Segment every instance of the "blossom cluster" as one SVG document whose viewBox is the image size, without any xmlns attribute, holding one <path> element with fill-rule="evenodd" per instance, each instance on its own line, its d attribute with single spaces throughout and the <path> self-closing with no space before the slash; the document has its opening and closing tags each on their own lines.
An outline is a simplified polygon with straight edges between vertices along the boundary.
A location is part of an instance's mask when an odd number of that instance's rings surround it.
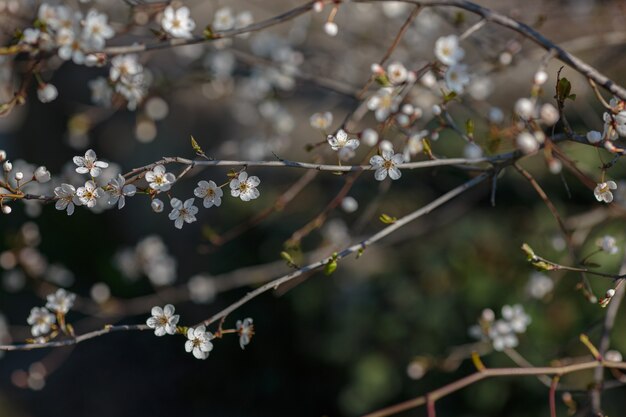
<svg viewBox="0 0 626 417">
<path fill-rule="evenodd" d="M 222 335 L 225 331 L 220 330 L 218 334 L 214 334 L 206 330 L 204 325 L 186 328 L 178 326 L 180 316 L 175 313 L 174 305 L 168 304 L 163 307 L 157 306 L 153 307 L 151 311 L 151 316 L 146 320 L 146 324 L 149 328 L 154 329 L 155 336 L 173 335 L 179 333 L 184 334 L 187 338 L 184 347 L 186 352 L 192 353 L 195 358 L 200 359 L 207 359 L 213 348 L 212 340 Z M 235 331 L 239 336 L 239 343 L 242 350 L 249 344 L 254 332 L 253 320 L 250 317 L 245 319 L 237 321 Z"/>
<path fill-rule="evenodd" d="M 56 328 L 57 317 L 61 325 L 64 325 L 64 317 L 72 307 L 75 301 L 76 295 L 61 288 L 54 293 L 46 296 L 47 301 L 45 307 L 33 307 L 27 320 L 27 323 L 32 326 L 30 331 L 35 338 L 42 337 L 47 335 Z"/>
<path fill-rule="evenodd" d="M 510 348 L 514 348 L 520 343 L 517 335 L 525 333 L 528 326 L 531 322 L 531 318 L 520 304 L 502 306 L 501 312 L 502 318 L 496 320 L 495 313 L 489 309 L 485 309 L 482 313 L 478 325 L 473 325 L 469 330 L 470 336 L 477 339 L 490 342 L 496 351 L 501 351 Z"/>
</svg>

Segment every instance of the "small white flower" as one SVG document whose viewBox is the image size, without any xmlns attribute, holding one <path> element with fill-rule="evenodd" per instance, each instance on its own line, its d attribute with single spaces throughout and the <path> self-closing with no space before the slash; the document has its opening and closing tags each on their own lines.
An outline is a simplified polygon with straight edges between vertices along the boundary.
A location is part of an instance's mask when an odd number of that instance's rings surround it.
<svg viewBox="0 0 626 417">
<path fill-rule="evenodd" d="M 31 330 L 31 334 L 35 337 L 49 333 L 51 329 L 51 325 L 55 323 L 56 321 L 55 315 L 51 313 L 44 307 L 33 307 L 30 312 L 30 314 L 27 319 L 27 323 L 32 326 Z"/>
<path fill-rule="evenodd" d="M 369 110 L 375 111 L 375 116 L 377 121 L 381 122 L 387 119 L 390 114 L 397 111 L 399 106 L 400 98 L 394 94 L 394 90 L 391 88 L 386 87 L 379 89 L 377 93 L 369 99 L 367 105 Z"/>
<path fill-rule="evenodd" d="M 523 119 L 530 120 L 533 116 L 535 112 L 535 106 L 531 100 L 527 98 L 521 98 L 516 101 L 514 108 L 515 113 Z"/>
<path fill-rule="evenodd" d="M 188 339 L 185 343 L 185 348 L 186 352 L 192 352 L 195 358 L 200 359 L 204 359 L 208 358 L 210 352 L 213 348 L 213 344 L 210 342 L 213 336 L 210 332 L 206 332 L 205 326 L 199 326 L 195 328 L 189 328 L 187 334 Z"/>
<path fill-rule="evenodd" d="M 106 40 L 111 38 L 116 34 L 112 28 L 108 23 L 108 18 L 106 14 L 96 12 L 98 11 L 92 9 L 87 14 L 83 22 L 83 28 L 82 37 L 90 48 L 96 50 L 100 50 L 104 48 Z"/>
<path fill-rule="evenodd" d="M 65 289 L 61 288 L 56 291 L 56 293 L 47 295 L 47 300 L 46 307 L 51 310 L 57 313 L 66 314 L 70 310 L 74 303 L 76 296 L 75 294 L 68 292 Z"/>
<path fill-rule="evenodd" d="M 559 113 L 555 106 L 549 103 L 544 103 L 540 109 L 539 116 L 540 114 L 541 119 L 546 125 L 551 126 L 555 124 L 559 119 Z"/>
<path fill-rule="evenodd" d="M 239 174 L 237 178 L 230 181 L 231 195 L 234 197 L 239 197 L 243 201 L 249 201 L 258 198 L 260 194 L 256 187 L 260 184 L 260 179 L 256 176 L 248 177 L 248 174 L 244 171 Z"/>
<path fill-rule="evenodd" d="M 209 208 L 213 206 L 219 207 L 221 204 L 221 197 L 223 196 L 223 192 L 221 188 L 213 181 L 205 181 L 203 180 L 198 182 L 198 187 L 194 189 L 194 195 L 199 198 L 203 199 L 203 205 L 205 208 Z"/>
<path fill-rule="evenodd" d="M 235 18 L 232 11 L 229 7 L 224 7 L 216 11 L 213 21 L 211 26 L 213 30 L 218 31 L 222 31 L 231 29 L 235 24 Z"/>
<path fill-rule="evenodd" d="M 160 199 L 156 198 L 151 201 L 151 206 L 152 210 L 156 213 L 160 213 L 163 211 L 164 207 L 164 203 Z"/>
<path fill-rule="evenodd" d="M 515 333 L 511 327 L 510 324 L 503 320 L 497 320 L 489 329 L 488 335 L 492 342 L 493 346 L 496 351 L 502 351 L 508 348 L 512 348 L 516 347 L 520 343 Z"/>
<path fill-rule="evenodd" d="M 459 38 L 455 35 L 450 35 L 446 37 L 441 37 L 436 41 L 435 46 L 435 54 L 438 60 L 442 62 L 443 64 L 451 66 L 456 64 L 464 57 L 465 53 L 463 49 L 459 45 Z"/>
<path fill-rule="evenodd" d="M 502 307 L 502 315 L 503 319 L 507 320 L 512 330 L 517 333 L 524 333 L 527 327 L 531 322 L 530 315 L 526 314 L 523 308 L 520 304 L 516 304 L 512 306 L 506 305 Z"/>
<path fill-rule="evenodd" d="M 464 91 L 465 86 L 470 82 L 469 76 L 467 73 L 467 66 L 462 64 L 456 64 L 450 66 L 447 70 L 444 77 L 448 88 L 455 93 L 460 94 Z"/>
<path fill-rule="evenodd" d="M 613 199 L 613 195 L 611 191 L 617 189 L 617 184 L 613 181 L 608 181 L 606 182 L 598 183 L 594 190 L 594 195 L 598 202 L 612 203 Z"/>
<path fill-rule="evenodd" d="M 113 205 L 118 204 L 118 208 L 121 209 L 125 206 L 125 198 L 126 196 L 130 197 L 135 195 L 136 191 L 136 186 L 132 184 L 125 184 L 125 178 L 119 173 L 118 176 L 110 181 L 109 186 L 108 194 L 109 194 L 108 204 Z"/>
<path fill-rule="evenodd" d="M 182 7 L 175 9 L 169 5 L 164 11 L 161 23 L 163 30 L 172 36 L 178 38 L 185 38 L 189 39 L 193 36 L 191 32 L 196 26 L 194 21 L 190 16 L 190 10 L 186 7 Z"/>
<path fill-rule="evenodd" d="M 355 150 L 360 144 L 359 139 L 348 139 L 348 135 L 343 129 L 339 129 L 335 135 L 328 135 L 327 140 L 333 151 L 339 151 L 345 148 Z"/>
<path fill-rule="evenodd" d="M 37 94 L 39 99 L 42 103 L 47 103 L 53 101 L 57 98 L 58 94 L 58 90 L 54 85 L 49 83 L 46 83 L 39 86 L 37 90 Z"/>
<path fill-rule="evenodd" d="M 236 321 L 236 326 L 239 337 L 239 341 L 241 349 L 245 349 L 245 346 L 249 344 L 251 339 L 254 334 L 254 329 L 253 322 L 252 318 L 247 318 L 242 321 L 240 320 Z"/>
<path fill-rule="evenodd" d="M 152 317 L 149 317 L 146 322 L 147 326 L 155 330 L 155 336 L 162 336 L 166 334 L 175 335 L 177 329 L 176 327 L 179 321 L 179 315 L 174 314 L 175 310 L 174 305 L 168 304 L 162 308 L 158 306 L 153 307 L 151 311 Z"/>
<path fill-rule="evenodd" d="M 184 203 L 180 200 L 176 198 L 172 198 L 170 202 L 172 207 L 173 208 L 168 217 L 175 222 L 175 228 L 182 229 L 184 223 L 191 223 L 197 220 L 195 216 L 198 212 L 198 208 L 192 204 L 194 203 L 194 198 L 187 199 Z"/>
<path fill-rule="evenodd" d="M 81 205 L 82 203 L 76 195 L 76 190 L 72 185 L 68 184 L 63 184 L 60 186 L 55 188 L 54 191 L 57 200 L 54 207 L 58 210 L 66 210 L 68 215 L 72 215 L 74 211 L 76 205 Z"/>
<path fill-rule="evenodd" d="M 82 204 L 90 208 L 94 207 L 97 203 L 97 199 L 103 197 L 104 193 L 103 189 L 97 186 L 94 181 L 88 180 L 83 187 L 79 187 L 76 191 L 76 195 L 79 199 Z"/>
<path fill-rule="evenodd" d="M 532 273 L 528 282 L 526 286 L 526 292 L 532 297 L 539 300 L 543 299 L 544 297 L 552 291 L 554 287 L 554 283 L 552 279 L 544 274 L 537 272 Z"/>
<path fill-rule="evenodd" d="M 135 53 L 131 55 L 119 55 L 114 57 L 111 61 L 111 68 L 109 74 L 110 80 L 114 82 L 120 79 L 125 79 L 129 80 L 143 72 L 143 66 L 138 61 L 138 57 Z"/>
<path fill-rule="evenodd" d="M 80 174 L 88 174 L 95 178 L 99 176 L 104 168 L 106 168 L 110 165 L 107 163 L 102 161 L 98 161 L 96 154 L 91 148 L 86 152 L 84 157 L 76 156 L 73 158 L 73 162 L 77 165 L 76 172 Z"/>
<path fill-rule="evenodd" d="M 349 196 L 347 196 L 342 199 L 341 204 L 341 208 L 347 213 L 351 213 L 355 212 L 358 208 L 359 205 L 357 200 L 353 197 Z"/>
<path fill-rule="evenodd" d="M 398 85 L 403 83 L 407 81 L 408 75 L 408 71 L 402 63 L 398 62 L 394 62 L 389 64 L 387 68 L 387 77 L 390 83 L 394 85 Z"/>
<path fill-rule="evenodd" d="M 398 180 L 401 176 L 401 172 L 396 165 L 404 163 L 404 157 L 401 153 L 394 154 L 392 150 L 387 149 L 382 151 L 382 156 L 378 155 L 374 155 L 370 160 L 370 165 L 376 169 L 375 174 L 376 180 L 381 181 L 385 179 L 388 175 L 393 180 Z"/>
<path fill-rule="evenodd" d="M 323 131 L 330 127 L 332 123 L 333 119 L 333 114 L 330 112 L 325 112 L 323 113 L 317 113 L 313 114 L 310 118 L 310 124 L 313 128 L 318 129 Z"/>
<path fill-rule="evenodd" d="M 167 173 L 165 167 L 162 165 L 157 165 L 150 171 L 146 172 L 145 178 L 151 188 L 157 191 L 161 192 L 170 190 L 171 186 L 175 182 L 176 178 L 173 173 Z"/>
<path fill-rule="evenodd" d="M 524 131 L 517 136 L 516 140 L 516 144 L 519 149 L 525 154 L 529 154 L 537 151 L 540 145 L 535 136 L 528 132 Z"/>
<path fill-rule="evenodd" d="M 613 236 L 606 235 L 596 240 L 596 245 L 603 251 L 610 254 L 616 254 L 619 250 L 616 240 Z"/>
<path fill-rule="evenodd" d="M 99 77 L 89 81 L 88 85 L 91 91 L 91 100 L 94 104 L 106 107 L 110 106 L 112 101 L 113 91 L 107 79 L 103 77 Z"/>
<path fill-rule="evenodd" d="M 361 137 L 366 146 L 375 146 L 378 142 L 379 136 L 377 131 L 373 129 L 369 128 L 367 128 L 361 133 Z"/>
</svg>

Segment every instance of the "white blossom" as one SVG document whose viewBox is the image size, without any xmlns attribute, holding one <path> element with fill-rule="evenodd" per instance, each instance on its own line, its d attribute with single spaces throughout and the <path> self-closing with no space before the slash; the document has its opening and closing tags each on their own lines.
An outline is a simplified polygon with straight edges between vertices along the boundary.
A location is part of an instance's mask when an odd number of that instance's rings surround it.
<svg viewBox="0 0 626 417">
<path fill-rule="evenodd" d="M 339 129 L 335 135 L 328 135 L 327 140 L 333 151 L 339 151 L 345 148 L 355 150 L 360 144 L 359 139 L 349 139 L 347 133 L 343 129 Z"/>
<path fill-rule="evenodd" d="M 594 190 L 594 195 L 598 202 L 612 203 L 613 199 L 613 195 L 611 190 L 617 190 L 617 184 L 613 181 L 608 181 L 606 182 L 598 183 Z"/>
<path fill-rule="evenodd" d="M 36 337 L 50 333 L 51 327 L 56 321 L 55 315 L 51 313 L 44 307 L 33 307 L 30 312 L 29 316 L 27 319 L 27 323 L 32 326 L 31 330 L 31 334 Z"/>
<path fill-rule="evenodd" d="M 388 174 L 391 179 L 396 180 L 401 177 L 401 172 L 396 165 L 404 163 L 404 157 L 401 153 L 394 154 L 392 150 L 387 149 L 382 151 L 382 155 L 374 155 L 370 160 L 370 164 L 375 170 L 375 176 L 376 180 L 381 181 L 385 179 Z"/>
<path fill-rule="evenodd" d="M 168 6 L 164 11 L 161 23 L 163 30 L 172 36 L 178 38 L 192 38 L 193 36 L 191 32 L 196 26 L 194 21 L 190 16 L 190 10 L 186 7 L 181 7 L 175 10 L 172 6 Z"/>
<path fill-rule="evenodd" d="M 104 192 L 102 188 L 98 187 L 94 181 L 88 180 L 83 187 L 79 187 L 76 191 L 76 195 L 79 199 L 82 204 L 90 208 L 94 207 L 97 203 L 98 199 L 104 196 Z"/>
<path fill-rule="evenodd" d="M 37 182 L 41 183 L 45 183 L 49 181 L 50 181 L 51 177 L 50 173 L 45 166 L 40 166 L 35 170 L 34 175 L 34 177 Z"/>
<path fill-rule="evenodd" d="M 213 206 L 219 207 L 221 204 L 221 197 L 223 196 L 223 192 L 221 188 L 213 181 L 205 181 L 203 180 L 198 182 L 198 187 L 194 189 L 194 195 L 199 198 L 203 199 L 203 205 L 205 208 L 209 208 Z"/>
<path fill-rule="evenodd" d="M 91 49 L 100 50 L 104 48 L 106 40 L 111 38 L 116 34 L 112 28 L 108 23 L 108 18 L 106 14 L 96 12 L 98 11 L 92 9 L 87 14 L 83 22 L 83 29 L 82 36 L 86 43 Z"/>
<path fill-rule="evenodd" d="M 211 26 L 213 30 L 220 31 L 228 30 L 234 27 L 235 23 L 235 18 L 232 11 L 229 7 L 223 7 L 216 11 L 213 21 Z"/>
<path fill-rule="evenodd" d="M 333 114 L 330 112 L 325 112 L 323 113 L 317 113 L 313 114 L 310 118 L 310 124 L 313 128 L 318 129 L 323 131 L 330 127 L 332 123 L 333 119 Z"/>
<path fill-rule="evenodd" d="M 91 148 L 86 152 L 84 157 L 76 156 L 73 158 L 73 162 L 77 165 L 76 172 L 80 174 L 88 174 L 95 178 L 99 176 L 104 168 L 106 168 L 110 165 L 107 163 L 102 161 L 98 161 L 96 154 Z"/>
<path fill-rule="evenodd" d="M 176 327 L 179 321 L 179 315 L 174 314 L 175 310 L 174 305 L 168 304 L 162 308 L 158 306 L 153 307 L 151 311 L 152 316 L 147 319 L 146 323 L 148 327 L 155 330 L 155 336 L 161 336 L 168 334 L 172 335 L 176 334 L 177 327 Z"/>
<path fill-rule="evenodd" d="M 531 323 L 531 319 L 529 315 L 525 313 L 523 306 L 519 304 L 511 305 L 506 305 L 502 307 L 502 318 L 508 321 L 513 331 L 517 333 L 525 333 L 527 326 Z"/>
<path fill-rule="evenodd" d="M 602 141 L 603 137 L 602 133 L 592 130 L 587 133 L 586 136 L 587 139 L 590 144 L 596 144 Z"/>
<path fill-rule="evenodd" d="M 120 79 L 130 79 L 143 72 L 143 66 L 138 61 L 138 56 L 134 53 L 129 55 L 119 55 L 114 57 L 111 61 L 111 68 L 109 74 L 110 80 L 115 82 Z"/>
<path fill-rule="evenodd" d="M 165 167 L 162 165 L 156 165 L 153 169 L 145 173 L 145 178 L 151 188 L 157 191 L 162 192 L 170 190 L 171 186 L 175 182 L 176 178 L 173 173 L 167 173 Z"/>
<path fill-rule="evenodd" d="M 91 100 L 94 104 L 99 105 L 106 107 L 110 106 L 112 101 L 113 91 L 109 83 L 108 79 L 101 77 L 89 81 L 88 85 L 91 91 Z"/>
<path fill-rule="evenodd" d="M 596 240 L 596 245 L 603 251 L 610 254 L 616 254 L 619 250 L 615 237 L 608 235 L 606 235 Z"/>
<path fill-rule="evenodd" d="M 53 294 L 49 294 L 46 298 L 47 300 L 46 307 L 54 312 L 62 314 L 66 314 L 70 310 L 74 303 L 76 296 L 75 294 L 68 292 L 64 289 L 60 288 Z"/>
<path fill-rule="evenodd" d="M 151 206 L 152 210 L 156 213 L 160 213 L 163 211 L 164 207 L 164 203 L 160 199 L 156 198 L 151 201 Z"/>
<path fill-rule="evenodd" d="M 458 94 L 463 93 L 465 87 L 470 81 L 469 76 L 467 73 L 467 66 L 462 64 L 454 64 L 449 67 L 446 72 L 444 77 L 446 82 L 447 87 L 452 91 Z"/>
<path fill-rule="evenodd" d="M 533 298 L 541 300 L 552 291 L 554 287 L 554 283 L 552 279 L 544 274 L 539 272 L 532 273 L 528 282 L 526 286 L 526 292 Z"/>
<path fill-rule="evenodd" d="M 442 62 L 443 64 L 451 66 L 456 64 L 464 57 L 465 53 L 463 49 L 459 45 L 459 38 L 455 35 L 450 35 L 445 37 L 441 37 L 436 41 L 435 46 L 435 54 L 438 60 Z"/>
<path fill-rule="evenodd" d="M 197 207 L 193 205 L 194 201 L 194 198 L 187 199 L 184 203 L 180 200 L 176 198 L 172 198 L 170 202 L 172 207 L 172 210 L 169 215 L 169 219 L 175 221 L 175 228 L 182 229 L 184 223 L 191 223 L 197 221 L 195 215 L 199 211 Z"/>
<path fill-rule="evenodd" d="M 136 186 L 132 184 L 125 184 L 125 178 L 119 173 L 118 176 L 110 181 L 109 184 L 108 194 L 109 194 L 108 204 L 113 205 L 118 204 L 118 208 L 121 209 L 125 206 L 125 198 L 126 196 L 130 197 L 135 195 L 136 191 Z"/>
<path fill-rule="evenodd" d="M 72 185 L 68 184 L 63 184 L 55 188 L 54 191 L 57 200 L 54 207 L 58 210 L 66 210 L 68 215 L 72 215 L 74 211 L 76 205 L 80 205 L 82 204 L 80 200 L 76 195 L 76 189 Z"/>
<path fill-rule="evenodd" d="M 394 94 L 394 89 L 387 87 L 385 87 L 378 90 L 376 94 L 369 99 L 367 105 L 369 110 L 374 111 L 376 120 L 381 122 L 387 119 L 390 114 L 398 110 L 400 98 Z"/>
<path fill-rule="evenodd" d="M 249 201 L 258 198 L 260 194 L 256 187 L 260 184 L 260 179 L 256 176 L 247 177 L 249 176 L 245 171 L 240 173 L 239 173 L 238 177 L 231 180 L 230 184 L 231 192 L 232 197 L 239 197 L 243 201 Z"/>
<path fill-rule="evenodd" d="M 195 328 L 189 328 L 187 334 L 188 339 L 185 343 L 185 348 L 186 352 L 192 352 L 195 358 L 200 359 L 204 359 L 208 358 L 210 351 L 214 348 L 210 340 L 214 337 L 211 333 L 206 331 L 205 326 L 202 325 Z"/>
<path fill-rule="evenodd" d="M 331 22 L 329 21 L 324 24 L 324 30 L 326 34 L 332 37 L 336 36 L 338 33 L 338 26 L 335 22 Z"/>
<path fill-rule="evenodd" d="M 240 320 L 236 321 L 236 326 L 239 337 L 239 342 L 241 349 L 244 349 L 246 345 L 248 345 L 254 333 L 253 318 L 247 318 L 242 321 Z"/>
<path fill-rule="evenodd" d="M 390 83 L 394 85 L 398 85 L 404 83 L 407 79 L 409 73 L 405 66 L 401 63 L 396 61 L 388 65 L 387 70 L 387 77 Z"/>
</svg>

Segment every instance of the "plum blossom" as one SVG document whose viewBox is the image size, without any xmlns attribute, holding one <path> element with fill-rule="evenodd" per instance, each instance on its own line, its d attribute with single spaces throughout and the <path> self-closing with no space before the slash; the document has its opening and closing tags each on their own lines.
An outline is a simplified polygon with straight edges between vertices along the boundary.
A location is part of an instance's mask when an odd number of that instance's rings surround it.
<svg viewBox="0 0 626 417">
<path fill-rule="evenodd" d="M 256 176 L 247 177 L 249 176 L 245 171 L 240 173 L 239 173 L 238 177 L 231 180 L 230 184 L 231 192 L 232 197 L 239 197 L 243 201 L 249 201 L 258 198 L 260 194 L 256 187 L 260 184 L 260 179 Z"/>
<path fill-rule="evenodd" d="M 184 203 L 180 200 L 176 198 L 172 198 L 170 202 L 172 207 L 172 210 L 169 215 L 169 219 L 175 221 L 175 227 L 182 230 L 184 223 L 191 223 L 197 220 L 195 216 L 198 212 L 198 208 L 193 205 L 194 201 L 194 198 L 187 199 Z"/>
<path fill-rule="evenodd" d="M 396 85 L 403 84 L 409 78 L 409 73 L 405 66 L 401 63 L 396 61 L 388 65 L 387 70 L 387 78 L 391 84 Z"/>
<path fill-rule="evenodd" d="M 374 111 L 376 120 L 381 122 L 387 119 L 390 114 L 397 111 L 399 106 L 400 98 L 394 94 L 394 89 L 387 87 L 385 87 L 378 90 L 378 92 L 368 100 L 367 105 L 369 110 Z"/>
<path fill-rule="evenodd" d="M 180 316 L 174 314 L 175 310 L 174 305 L 168 304 L 162 308 L 158 306 L 153 307 L 151 311 L 152 316 L 148 318 L 146 322 L 147 326 L 155 330 L 155 336 L 162 336 L 166 334 L 175 335 L 177 330 L 176 326 L 179 321 Z"/>
<path fill-rule="evenodd" d="M 42 103 L 47 103 L 55 100 L 58 95 L 58 91 L 56 87 L 52 84 L 48 83 L 44 83 L 39 86 L 37 90 L 37 95 L 39 99 Z"/>
<path fill-rule="evenodd" d="M 459 38 L 455 35 L 451 35 L 444 37 L 440 37 L 435 44 L 435 54 L 438 60 L 444 64 L 449 66 L 457 64 L 464 57 L 465 53 L 463 49 L 459 45 Z"/>
<path fill-rule="evenodd" d="M 349 139 L 347 134 L 342 128 L 334 135 L 328 135 L 327 140 L 333 151 L 338 151 L 342 157 L 342 159 L 347 159 L 354 155 L 354 151 L 360 144 L 359 139 Z"/>
<path fill-rule="evenodd" d="M 80 205 L 82 204 L 80 200 L 76 195 L 76 189 L 72 185 L 68 184 L 63 184 L 55 188 L 54 191 L 57 200 L 54 207 L 58 210 L 66 210 L 67 215 L 72 215 L 75 209 L 75 205 Z"/>
<path fill-rule="evenodd" d="M 181 7 L 175 10 L 172 6 L 168 6 L 164 11 L 162 20 L 161 21 L 161 25 L 164 31 L 176 38 L 184 38 L 188 39 L 193 37 L 191 32 L 196 26 L 194 21 L 190 16 L 190 10 L 186 7 Z"/>
<path fill-rule="evenodd" d="M 125 197 L 128 196 L 130 197 L 135 195 L 136 191 L 136 186 L 132 184 L 125 184 L 125 178 L 119 173 L 118 176 L 110 181 L 109 186 L 108 192 L 109 196 L 108 203 L 109 205 L 113 205 L 117 204 L 119 209 L 123 208 L 125 204 Z"/>
<path fill-rule="evenodd" d="M 91 9 L 87 14 L 83 22 L 83 29 L 82 36 L 86 43 L 91 49 L 100 50 L 104 48 L 106 40 L 112 38 L 115 34 L 115 32 L 109 24 L 107 15 L 103 13 L 99 13 L 95 10 Z"/>
<path fill-rule="evenodd" d="M 615 237 L 608 235 L 606 235 L 596 240 L 596 244 L 599 249 L 609 254 L 616 254 L 619 250 Z"/>
<path fill-rule="evenodd" d="M 107 163 L 102 161 L 98 161 L 96 154 L 91 148 L 86 152 L 84 157 L 76 156 L 73 158 L 73 162 L 77 165 L 76 172 L 80 174 L 88 174 L 95 178 L 99 176 L 104 168 L 106 168 L 110 165 Z"/>
<path fill-rule="evenodd" d="M 156 165 L 153 169 L 145 173 L 145 178 L 151 188 L 159 192 L 169 191 L 171 187 L 177 178 L 171 173 L 167 173 L 165 167 L 162 165 Z"/>
<path fill-rule="evenodd" d="M 193 353 L 194 357 L 198 359 L 207 359 L 211 350 L 213 349 L 213 345 L 211 342 L 213 335 L 209 332 L 207 332 L 205 326 L 202 325 L 195 328 L 189 328 L 187 334 L 188 339 L 185 343 L 185 351 Z"/>
<path fill-rule="evenodd" d="M 251 339 L 254 334 L 253 318 L 247 318 L 242 321 L 240 320 L 236 321 L 236 326 L 239 337 L 239 342 L 241 349 L 245 349 L 245 346 L 249 344 Z"/>
<path fill-rule="evenodd" d="M 75 294 L 68 292 L 64 289 L 60 288 L 53 294 L 49 294 L 46 298 L 47 300 L 46 307 L 54 312 L 62 314 L 66 314 L 70 310 L 74 303 L 76 296 Z"/>
<path fill-rule="evenodd" d="M 221 204 L 221 197 L 223 196 L 223 192 L 221 188 L 213 181 L 205 181 L 203 180 L 198 182 L 198 187 L 194 189 L 194 195 L 199 198 L 203 199 L 203 205 L 205 208 L 209 208 L 213 206 L 219 207 Z"/>
<path fill-rule="evenodd" d="M 32 326 L 31 330 L 31 334 L 36 337 L 50 333 L 51 327 L 56 321 L 55 315 L 51 313 L 44 307 L 33 307 L 30 312 L 29 316 L 27 319 L 27 323 Z"/>
<path fill-rule="evenodd" d="M 318 129 L 323 131 L 328 128 L 329 128 L 332 123 L 333 119 L 333 114 L 330 112 L 326 112 L 322 113 L 317 113 L 313 114 L 310 118 L 310 124 L 313 128 Z"/>
<path fill-rule="evenodd" d="M 464 90 L 465 87 L 470 81 L 469 75 L 467 73 L 467 66 L 462 64 L 454 64 L 449 67 L 446 72 L 444 76 L 447 87 L 452 91 L 460 95 Z"/>
<path fill-rule="evenodd" d="M 613 199 L 613 195 L 611 190 L 617 190 L 617 184 L 613 181 L 608 181 L 606 182 L 598 183 L 594 190 L 594 195 L 598 202 L 612 203 Z"/>
<path fill-rule="evenodd" d="M 375 170 L 375 176 L 376 180 L 381 181 L 385 179 L 388 175 L 393 180 L 398 180 L 401 176 L 401 172 L 396 165 L 404 163 L 404 157 L 401 153 L 394 154 L 392 149 L 386 149 L 382 151 L 382 155 L 374 155 L 370 160 L 370 164 Z"/>
<path fill-rule="evenodd" d="M 82 204 L 90 208 L 94 207 L 97 203 L 97 199 L 103 197 L 104 193 L 103 189 L 97 186 L 94 181 L 88 180 L 83 187 L 79 187 L 76 191 L 76 195 L 79 199 Z"/>
</svg>

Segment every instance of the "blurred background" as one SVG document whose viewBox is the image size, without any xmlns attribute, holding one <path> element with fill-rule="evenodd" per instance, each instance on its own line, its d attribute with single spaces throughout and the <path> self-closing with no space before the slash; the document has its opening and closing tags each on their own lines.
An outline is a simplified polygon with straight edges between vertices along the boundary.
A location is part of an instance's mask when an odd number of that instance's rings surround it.
<svg viewBox="0 0 626 417">
<path fill-rule="evenodd" d="M 69 348 L 5 353 L 0 361 L 0 410 L 3 416 L 355 416 L 423 394 L 474 371 L 469 355 L 476 348 L 488 367 L 515 366 L 510 357 L 471 337 L 468 331 L 485 309 L 520 303 L 532 320 L 515 351 L 537 366 L 588 353 L 577 337 L 584 332 L 597 341 L 605 312 L 579 289 L 580 275 L 568 272 L 538 277 L 519 248 L 526 241 L 542 256 L 566 264 L 574 263 L 555 219 L 526 179 L 513 170 L 506 170 L 499 179 L 493 207 L 490 186 L 483 184 L 369 248 L 362 257 L 342 260 L 333 276 L 314 273 L 251 301 L 227 318 L 224 327 L 234 327 L 235 320 L 253 317 L 256 335 L 243 352 L 235 335 L 218 341 L 206 362 L 185 353 L 183 336 L 157 338 L 150 332 L 113 333 Z M 377 182 L 369 172 L 359 176 L 343 201 L 319 226 L 298 240 L 292 235 L 317 217 L 344 187 L 346 176 L 287 169 L 249 168 L 248 173 L 261 177 L 260 198 L 246 204 L 225 194 L 221 208 L 200 209 L 197 222 L 176 230 L 165 213 L 153 214 L 147 196 L 129 198 L 123 211 L 80 208 L 70 217 L 48 205 L 14 203 L 12 214 L 0 216 L 0 333 L 3 342 L 20 342 L 31 336 L 26 321 L 31 307 L 45 304 L 45 295 L 62 286 L 79 295 L 69 319 L 79 334 L 116 323 L 144 323 L 153 305 L 174 304 L 183 324 L 192 325 L 221 310 L 257 286 L 290 271 L 279 255 L 285 249 L 301 264 L 320 259 L 382 229 L 381 213 L 400 218 L 469 179 L 470 173 L 446 167 L 403 172 L 401 180 Z M 326 138 L 310 126 L 309 117 L 316 112 L 333 111 L 332 133 L 360 102 L 354 96 L 369 80 L 371 64 L 380 60 L 412 9 L 398 3 L 379 4 L 343 4 L 337 13 L 338 35 L 330 38 L 322 28 L 330 10 L 303 16 L 245 38 L 148 52 L 139 56 L 151 82 L 146 97 L 135 112 L 118 105 L 106 108 L 93 105 L 89 82 L 109 71 L 49 59 L 41 76 L 59 89 L 58 99 L 44 105 L 31 85 L 27 102 L 0 120 L 0 146 L 24 173 L 44 164 L 58 180 L 78 182 L 70 159 L 90 148 L 111 164 L 105 179 L 167 156 L 194 157 L 188 138 L 193 135 L 207 155 L 216 159 L 272 160 L 277 156 L 291 160 L 335 162 L 329 148 L 311 146 Z M 474 119 L 477 141 L 487 154 L 512 150 L 514 140 L 505 133 L 516 99 L 527 96 L 546 51 L 512 32 L 489 23 L 462 42 L 472 80 L 465 95 L 448 108 L 460 125 Z M 620 1 L 565 0 L 540 1 L 482 1 L 478 2 L 521 20 L 624 85 L 625 5 Z M 596 250 L 596 240 L 609 233 L 616 238 L 621 254 L 595 254 L 592 259 L 607 273 L 618 272 L 625 243 L 623 198 L 618 187 L 615 204 L 599 206 L 589 188 L 567 169 L 552 174 L 541 154 L 521 162 L 546 191 L 572 235 L 578 261 Z M 523 416 L 548 414 L 548 388 L 529 377 L 482 381 L 437 402 L 438 416 Z M 452 8 L 425 9 L 411 24 L 391 59 L 414 69 L 434 60 L 433 46 L 439 36 L 462 33 L 479 19 Z M 69 6 L 106 12 L 120 34 L 107 44 L 124 45 L 151 40 L 153 9 L 141 1 L 65 2 Z M 257 22 L 302 4 L 285 0 L 243 1 L 187 1 L 200 32 L 220 8 L 229 7 L 234 15 L 249 11 Z M 602 129 L 602 108 L 583 78 L 566 67 L 561 74 L 570 80 L 577 97 L 565 110 L 576 133 Z M 38 1 L 4 1 L 0 1 L 0 25 L 3 46 L 35 19 Z M 600 165 L 610 160 L 609 153 L 567 142 L 560 149 L 593 181 L 600 181 Z M 0 57 L 0 102 L 9 100 L 25 69 L 26 57 Z M 561 386 L 574 397 L 574 415 L 588 415 L 591 372 L 564 377 Z M 182 200 L 191 197 L 198 180 L 226 181 L 227 168 L 193 169 L 171 192 Z M 418 85 L 408 99 L 423 111 L 419 128 L 434 131 L 432 106 L 442 100 L 437 91 Z M 463 156 L 464 141 L 447 128 L 431 144 L 436 155 Z M 605 414 L 618 416 L 622 409 L 623 386 L 604 392 Z M 549 78 L 539 100 L 552 103 L 559 62 L 550 62 L 546 69 Z M 618 316 L 611 348 L 626 351 L 626 322 Z M 278 211 L 272 208 L 295 183 L 302 189 Z M 611 284 L 605 280 L 588 277 L 598 298 Z M 606 175 L 617 182 L 625 173 L 619 162 Z M 357 131 L 377 125 L 369 113 L 359 122 Z M 385 137 L 401 148 L 404 138 L 398 130 Z M 493 107 L 502 110 L 503 121 L 488 122 Z M 558 392 L 559 416 L 567 412 Z M 404 415 L 427 415 L 423 408 Z M 367 154 L 362 145 L 355 161 Z M 183 167 L 167 167 L 177 174 Z"/>
</svg>

